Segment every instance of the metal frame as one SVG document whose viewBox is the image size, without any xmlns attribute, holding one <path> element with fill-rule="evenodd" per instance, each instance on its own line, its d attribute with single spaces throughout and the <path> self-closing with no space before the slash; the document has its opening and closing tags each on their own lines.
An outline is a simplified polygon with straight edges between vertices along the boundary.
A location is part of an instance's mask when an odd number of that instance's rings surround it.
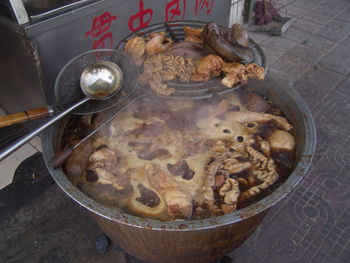
<svg viewBox="0 0 350 263">
<path fill-rule="evenodd" d="M 9 2 L 12 7 L 12 12 L 18 23 L 20 25 L 24 24 L 29 22 L 29 17 L 22 0 L 9 0 Z"/>
<path fill-rule="evenodd" d="M 257 1 L 258 0 L 245 0 L 244 17 L 244 23 L 248 24 L 249 26 L 252 23 L 253 13 L 254 6 Z"/>
<path fill-rule="evenodd" d="M 237 23 L 242 24 L 244 19 L 244 10 L 245 2 L 248 0 L 231 0 L 231 9 L 229 21 L 229 25 L 227 26 L 230 26 L 235 23 Z M 236 18 L 238 17 L 239 19 Z M 242 17 L 239 17 L 240 16 Z"/>
</svg>

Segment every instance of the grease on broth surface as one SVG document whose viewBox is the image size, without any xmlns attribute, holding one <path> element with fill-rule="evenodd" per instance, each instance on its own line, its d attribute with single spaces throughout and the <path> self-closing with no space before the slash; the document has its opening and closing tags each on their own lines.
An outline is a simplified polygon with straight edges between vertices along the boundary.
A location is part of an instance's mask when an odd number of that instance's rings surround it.
<svg viewBox="0 0 350 263">
<path fill-rule="evenodd" d="M 65 165 L 65 173 L 83 192 L 100 203 L 140 216 L 166 220 L 197 219 L 221 215 L 233 212 L 261 199 L 281 184 L 292 171 L 294 164 L 295 142 L 292 132 L 292 126 L 276 107 L 268 100 L 257 94 L 243 90 L 210 99 L 189 101 L 151 99 L 137 102 L 119 115 L 105 128 L 73 154 Z M 73 138 L 79 137 L 79 127 L 74 134 L 72 127 L 68 125 L 66 136 Z M 251 103 L 252 97 L 255 102 Z"/>
</svg>

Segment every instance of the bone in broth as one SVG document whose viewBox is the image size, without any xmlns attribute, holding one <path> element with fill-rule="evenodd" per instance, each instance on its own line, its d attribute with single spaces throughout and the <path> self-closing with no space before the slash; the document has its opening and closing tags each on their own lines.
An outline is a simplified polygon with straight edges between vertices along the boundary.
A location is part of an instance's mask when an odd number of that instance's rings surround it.
<svg viewBox="0 0 350 263">
<path fill-rule="evenodd" d="M 119 209 L 134 215 L 162 220 L 199 219 L 231 213 L 261 199 L 281 184 L 291 172 L 294 164 L 295 144 L 292 126 L 277 107 L 267 98 L 243 89 L 228 95 L 199 100 L 175 100 L 145 99 L 137 101 L 120 114 L 94 137 L 75 150 L 64 166 L 67 176 L 88 196 L 105 205 Z M 65 144 L 74 143 L 75 139 L 84 136 L 84 132 L 98 126 L 106 113 L 83 117 L 74 117 L 66 129 L 64 137 Z M 77 128 L 77 118 L 80 122 Z"/>
</svg>

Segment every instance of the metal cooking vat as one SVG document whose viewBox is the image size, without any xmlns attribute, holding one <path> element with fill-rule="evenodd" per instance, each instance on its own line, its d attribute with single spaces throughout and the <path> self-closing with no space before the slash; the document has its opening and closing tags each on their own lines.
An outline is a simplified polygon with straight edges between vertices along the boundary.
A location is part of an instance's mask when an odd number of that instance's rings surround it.
<svg viewBox="0 0 350 263">
<path fill-rule="evenodd" d="M 269 209 L 292 191 L 302 179 L 310 166 L 316 143 L 316 135 L 314 122 L 310 111 L 305 103 L 295 90 L 268 76 L 265 82 L 253 81 L 248 84 L 258 89 L 264 89 L 269 95 L 277 106 L 281 108 L 289 120 L 294 126 L 295 136 L 297 141 L 296 166 L 286 182 L 269 195 L 258 202 L 250 206 L 227 215 L 201 220 L 165 222 L 133 216 L 116 209 L 112 209 L 96 202 L 84 194 L 70 182 L 61 169 L 53 170 L 49 168 L 50 173 L 62 190 L 78 203 L 88 209 L 95 220 L 109 237 L 127 252 L 140 259 L 147 262 L 168 262 L 181 263 L 185 262 L 198 263 L 212 263 L 237 247 L 257 228 Z M 43 137 L 43 153 L 46 164 L 53 157 L 54 153 L 58 151 L 62 135 L 67 119 L 66 119 L 47 130 Z"/>
</svg>

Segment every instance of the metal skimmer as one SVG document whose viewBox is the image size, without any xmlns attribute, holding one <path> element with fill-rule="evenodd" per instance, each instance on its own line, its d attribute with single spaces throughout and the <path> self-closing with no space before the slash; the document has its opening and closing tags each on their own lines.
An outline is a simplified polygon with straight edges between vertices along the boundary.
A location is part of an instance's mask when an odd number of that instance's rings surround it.
<svg viewBox="0 0 350 263">
<path fill-rule="evenodd" d="M 121 88 L 115 95 L 108 99 L 103 101 L 92 100 L 82 105 L 73 112 L 75 114 L 88 114 L 100 112 L 120 103 L 130 95 L 134 91 L 137 86 L 138 76 L 138 71 L 130 57 L 123 52 L 111 49 L 98 49 L 94 50 L 88 51 L 77 56 L 67 63 L 61 70 L 56 79 L 55 86 L 55 106 L 61 109 L 66 107 L 84 96 L 80 87 L 80 76 L 86 67 L 94 63 L 101 61 L 109 61 L 113 62 L 119 66 L 123 73 L 124 78 L 124 82 Z"/>
</svg>

